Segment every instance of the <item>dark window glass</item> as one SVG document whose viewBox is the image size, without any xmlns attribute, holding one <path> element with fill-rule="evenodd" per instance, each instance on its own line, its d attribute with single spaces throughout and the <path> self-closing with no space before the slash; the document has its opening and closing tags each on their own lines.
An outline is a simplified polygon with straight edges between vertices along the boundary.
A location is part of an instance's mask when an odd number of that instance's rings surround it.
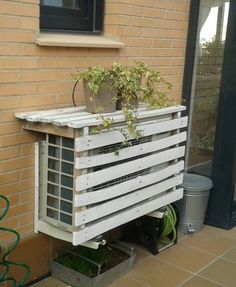
<svg viewBox="0 0 236 287">
<path fill-rule="evenodd" d="M 72 177 L 64 176 L 66 175 L 61 175 L 61 184 L 67 187 L 73 188 L 73 178 Z"/>
<path fill-rule="evenodd" d="M 49 171 L 48 172 L 48 181 L 55 183 L 57 183 L 58 185 L 59 181 L 59 175 L 56 173 Z"/>
<path fill-rule="evenodd" d="M 59 171 L 60 167 L 60 162 L 56 160 L 50 159 L 48 159 L 48 165 L 49 169 L 50 169 L 54 170 Z"/>
<path fill-rule="evenodd" d="M 57 208 L 58 210 L 59 206 L 59 200 L 53 197 L 48 196 L 47 199 L 47 205 L 51 207 Z"/>
<path fill-rule="evenodd" d="M 104 0 L 40 0 L 40 30 L 65 31 L 85 33 L 101 33 L 103 28 L 104 2 Z"/>
<path fill-rule="evenodd" d="M 65 199 L 70 200 L 72 201 L 73 197 L 73 192 L 70 190 L 62 187 L 61 190 L 61 197 Z"/>
<path fill-rule="evenodd" d="M 58 212 L 54 210 L 47 208 L 47 216 L 55 219 L 58 219 Z"/>
<path fill-rule="evenodd" d="M 60 202 L 61 210 L 68 213 L 72 213 L 72 203 L 71 203 L 64 201 L 61 200 Z"/>
<path fill-rule="evenodd" d="M 62 152 L 62 159 L 65 160 L 73 162 L 74 160 L 74 152 L 69 150 L 63 149 Z"/>
<path fill-rule="evenodd" d="M 70 216 L 66 214 L 62 213 L 60 213 L 60 221 L 68 224 L 72 224 L 72 216 Z"/>
<path fill-rule="evenodd" d="M 67 173 L 68 174 L 73 175 L 73 165 L 71 164 L 67 164 L 69 163 L 62 162 L 61 166 L 61 170 L 63 173 Z"/>
<path fill-rule="evenodd" d="M 59 196 L 59 187 L 55 185 L 48 183 L 48 193 L 53 194 L 51 195 Z"/>
<path fill-rule="evenodd" d="M 48 151 L 49 155 L 49 156 L 53 157 L 60 158 L 60 149 L 56 147 L 49 146 L 49 153 Z"/>
<path fill-rule="evenodd" d="M 51 143 L 56 145 L 60 145 L 60 137 L 52 135 L 49 135 L 49 143 Z"/>
<path fill-rule="evenodd" d="M 68 147 L 69 148 L 74 149 L 74 140 L 72 139 L 66 138 L 62 138 L 62 144 L 64 147 Z"/>
</svg>

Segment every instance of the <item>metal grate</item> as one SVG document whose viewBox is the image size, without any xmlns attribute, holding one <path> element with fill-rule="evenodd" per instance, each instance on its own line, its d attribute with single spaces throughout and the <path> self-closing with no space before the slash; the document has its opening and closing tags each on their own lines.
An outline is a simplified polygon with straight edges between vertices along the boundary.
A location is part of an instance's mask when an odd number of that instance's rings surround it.
<svg viewBox="0 0 236 287">
<path fill-rule="evenodd" d="M 137 177 L 140 176 L 151 173 L 152 169 L 148 168 L 147 168 L 131 174 L 109 181 L 99 185 L 93 187 L 87 190 L 87 192 L 90 192 L 109 187 L 117 184 Z M 150 155 L 149 153 L 141 155 L 138 156 L 123 160 L 108 164 L 97 167 L 94 168 L 89 170 L 89 172 L 94 172 L 100 170 L 120 164 L 138 159 Z M 92 154 L 101 154 L 114 152 L 125 147 L 121 147 L 121 146 L 120 142 L 116 144 L 108 145 L 92 151 Z M 133 146 L 136 145 L 153 141 L 156 136 L 157 138 L 157 135 L 153 135 L 155 136 L 150 136 L 142 137 L 138 139 L 134 139 L 129 141 L 129 144 Z M 159 138 L 167 137 L 170 133 L 161 133 L 158 135 L 158 139 Z"/>
<path fill-rule="evenodd" d="M 74 140 L 68 138 L 57 136 L 51 135 L 47 135 L 47 185 L 46 208 L 46 217 L 63 223 L 71 225 L 72 224 L 73 202 L 73 188 L 74 158 Z"/>
<path fill-rule="evenodd" d="M 94 149 L 92 153 L 94 154 L 92 155 L 100 154 L 104 154 L 108 153 L 115 152 L 122 149 L 126 147 L 127 146 L 122 146 L 122 143 L 117 143 L 115 144 L 107 145 L 97 149 Z M 148 142 L 152 141 L 152 136 L 145 136 L 147 137 L 142 137 L 139 139 L 133 139 L 128 141 L 129 145 L 132 146 Z"/>
<path fill-rule="evenodd" d="M 128 175 L 115 179 L 99 185 L 95 186 L 87 191 L 94 191 L 98 190 L 111 186 L 115 185 L 119 183 L 124 182 L 130 179 L 132 179 L 145 174 L 149 174 L 150 172 L 150 168 L 148 168 Z"/>
<path fill-rule="evenodd" d="M 89 192 L 95 191 L 101 189 L 118 184 L 119 183 L 135 178 L 142 175 L 150 173 L 150 169 L 148 168 L 122 177 L 109 181 L 99 185 L 93 187 L 87 190 Z M 126 147 L 121 147 L 121 143 L 117 143 L 117 144 L 108 145 L 100 148 L 93 151 L 93 155 L 96 154 L 104 154 L 113 152 Z M 123 160 L 108 164 L 97 167 L 94 168 L 90 170 L 90 172 L 94 172 L 100 170 L 130 161 L 147 156 L 147 154 L 143 155 L 142 155 Z M 129 141 L 129 144 L 133 146 L 136 145 L 144 143 L 151 142 L 152 140 L 152 136 L 148 136 L 146 137 L 142 137 L 139 139 L 134 139 Z"/>
</svg>

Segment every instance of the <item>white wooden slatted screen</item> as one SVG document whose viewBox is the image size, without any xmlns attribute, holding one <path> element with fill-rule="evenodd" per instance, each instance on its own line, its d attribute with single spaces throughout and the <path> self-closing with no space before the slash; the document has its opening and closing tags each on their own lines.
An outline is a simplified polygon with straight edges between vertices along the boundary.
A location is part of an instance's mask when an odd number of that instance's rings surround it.
<svg viewBox="0 0 236 287">
<path fill-rule="evenodd" d="M 39 190 L 39 204 L 37 196 L 35 201 L 39 206 L 39 214 L 35 221 L 37 230 L 58 238 L 69 241 L 76 245 L 81 244 L 90 239 L 107 231 L 168 204 L 181 198 L 183 194 L 182 188 L 178 188 L 183 179 L 181 172 L 184 168 L 184 161 L 186 134 L 182 129 L 187 127 L 187 117 L 181 117 L 181 112 L 185 109 L 182 105 L 156 110 L 147 110 L 143 105 L 138 112 L 138 127 L 142 135 L 138 140 L 129 136 L 130 146 L 119 148 L 124 138 L 119 130 L 120 126 L 125 130 L 124 119 L 120 110 L 110 115 L 117 126 L 115 130 L 105 131 L 98 135 L 91 134 L 90 129 L 101 122 L 96 115 L 85 112 L 83 108 L 70 108 L 57 110 L 30 112 L 15 115 L 22 120 L 27 129 L 38 130 L 46 134 L 45 141 L 39 143 L 40 148 L 39 157 L 40 171 L 39 182 L 35 189 Z M 66 136 L 62 135 L 65 130 Z"/>
</svg>

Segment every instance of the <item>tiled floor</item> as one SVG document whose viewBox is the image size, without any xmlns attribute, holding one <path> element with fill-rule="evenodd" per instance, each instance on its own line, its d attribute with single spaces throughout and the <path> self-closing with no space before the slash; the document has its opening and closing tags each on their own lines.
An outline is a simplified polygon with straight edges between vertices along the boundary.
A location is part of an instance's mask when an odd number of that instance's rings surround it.
<svg viewBox="0 0 236 287">
<path fill-rule="evenodd" d="M 218 286 L 232 287 L 236 287 L 236 227 L 229 231 L 219 229 L 208 226 L 205 226 L 201 232 L 191 235 L 186 235 L 179 238 L 178 244 L 169 248 L 155 256 L 152 255 L 142 247 L 136 245 L 137 258 L 136 263 L 132 271 L 127 275 L 112 283 L 109 287 L 199 287 L 220 287 Z M 51 277 L 32 285 L 35 287 L 67 287 L 67 285 Z"/>
</svg>

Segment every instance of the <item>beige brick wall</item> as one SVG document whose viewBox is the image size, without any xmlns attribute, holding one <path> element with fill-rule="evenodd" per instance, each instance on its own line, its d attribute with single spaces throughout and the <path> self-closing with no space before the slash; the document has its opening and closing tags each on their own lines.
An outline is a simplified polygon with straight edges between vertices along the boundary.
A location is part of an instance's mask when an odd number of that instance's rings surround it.
<svg viewBox="0 0 236 287">
<path fill-rule="evenodd" d="M 4 225 L 15 227 L 24 238 L 33 234 L 33 212 L 34 208 L 33 197 L 34 176 L 33 171 L 34 166 L 33 143 L 37 138 L 35 134 L 24 131 L 14 117 L 14 113 L 21 111 L 71 106 L 71 92 L 74 81 L 72 76 L 77 70 L 96 64 L 110 65 L 113 61 L 118 60 L 127 64 L 132 64 L 133 60 L 141 60 L 152 66 L 158 67 L 173 85 L 172 97 L 181 98 L 184 59 L 188 21 L 189 0 L 106 0 L 105 34 L 112 36 L 119 36 L 125 47 L 120 49 L 71 48 L 57 47 L 40 47 L 35 44 L 36 37 L 39 31 L 39 0 L 0 0 L 0 187 L 1 193 L 7 195 L 11 202 L 11 209 L 4 221 Z M 83 95 L 80 85 L 76 94 L 76 104 L 83 104 Z M 0 243 L 7 243 L 9 236 L 1 234 Z"/>
</svg>

